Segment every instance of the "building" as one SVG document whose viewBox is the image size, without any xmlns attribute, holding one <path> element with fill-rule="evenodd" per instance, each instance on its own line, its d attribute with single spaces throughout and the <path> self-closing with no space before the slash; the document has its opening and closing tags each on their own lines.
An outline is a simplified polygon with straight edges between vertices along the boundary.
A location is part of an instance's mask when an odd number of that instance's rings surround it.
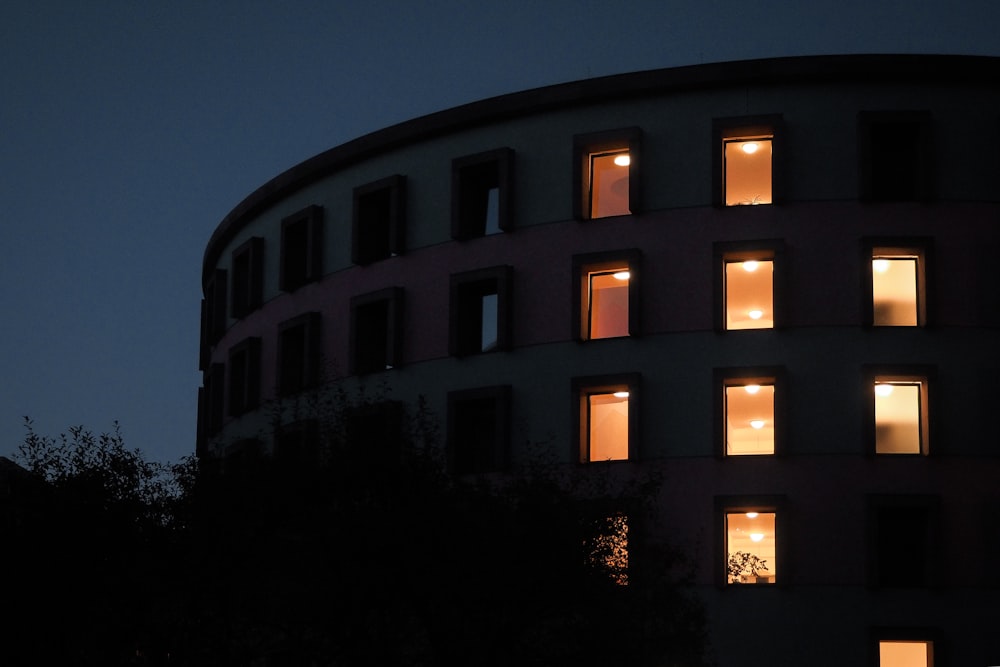
<svg viewBox="0 0 1000 667">
<path fill-rule="evenodd" d="M 540 455 L 569 465 L 658 470 L 663 477 L 661 533 L 694 554 L 719 664 L 1000 665 L 1000 645 L 992 631 L 999 597 L 993 564 L 1000 556 L 1000 443 L 988 423 L 996 374 L 1000 287 L 993 260 L 1000 250 L 1000 58 L 880 55 L 793 58 L 701 65 L 592 79 L 501 96 L 408 121 L 328 150 L 279 175 L 243 200 L 217 227 L 205 251 L 199 455 L 224 460 L 294 448 L 297 423 L 270 430 L 274 420 L 295 421 L 281 406 L 326 381 L 387 386 L 392 399 L 411 403 L 420 395 L 447 424 L 448 461 L 457 474 L 513 470 Z"/>
</svg>

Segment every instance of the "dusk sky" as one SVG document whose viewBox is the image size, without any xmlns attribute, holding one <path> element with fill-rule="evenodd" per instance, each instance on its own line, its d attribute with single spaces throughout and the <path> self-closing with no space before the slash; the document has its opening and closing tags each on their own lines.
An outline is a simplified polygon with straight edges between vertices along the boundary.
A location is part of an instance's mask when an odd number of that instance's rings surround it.
<svg viewBox="0 0 1000 667">
<path fill-rule="evenodd" d="M 623 72 L 745 58 L 840 53 L 950 53 L 1000 56 L 1000 4 L 995 0 L 843 0 L 795 1 L 669 0 L 615 3 L 580 0 L 293 2 L 60 2 L 4 0 L 0 9 L 0 318 L 0 455 L 11 456 L 24 436 L 22 416 L 32 416 L 39 433 L 55 435 L 77 424 L 102 432 L 119 420 L 128 444 L 154 460 L 173 461 L 194 452 L 195 439 L 201 261 L 207 240 L 223 217 L 253 190 L 286 169 L 326 149 L 394 123 L 475 100 L 534 87 Z"/>
</svg>

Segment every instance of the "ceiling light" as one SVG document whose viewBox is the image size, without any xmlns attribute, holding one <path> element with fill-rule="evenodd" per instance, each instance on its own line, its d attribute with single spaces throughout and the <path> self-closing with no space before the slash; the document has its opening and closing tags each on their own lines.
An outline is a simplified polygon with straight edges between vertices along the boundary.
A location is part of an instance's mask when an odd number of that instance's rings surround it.
<svg viewBox="0 0 1000 667">
<path fill-rule="evenodd" d="M 749 519 L 753 519 L 757 518 L 758 514 L 757 512 L 747 512 L 745 516 Z"/>
<path fill-rule="evenodd" d="M 763 428 L 765 424 L 765 421 L 760 419 L 750 420 L 750 424 L 752 428 L 758 430 Z"/>
<path fill-rule="evenodd" d="M 742 263 L 742 267 L 745 271 L 749 272 L 753 272 L 759 267 L 759 262 L 755 260 L 747 260 Z"/>
<path fill-rule="evenodd" d="M 759 146 L 756 142 L 744 142 L 741 147 L 744 153 L 751 155 L 755 153 L 758 150 Z"/>
<path fill-rule="evenodd" d="M 880 273 L 884 273 L 888 271 L 890 267 L 890 260 L 882 258 L 872 260 L 872 267 L 874 271 Z"/>
<path fill-rule="evenodd" d="M 626 270 L 622 271 L 614 272 L 613 277 L 616 279 L 622 281 L 626 281 L 630 279 L 630 271 Z"/>
<path fill-rule="evenodd" d="M 630 155 L 626 153 L 624 154 L 620 154 L 615 156 L 614 160 L 614 164 L 618 166 L 630 166 Z"/>
<path fill-rule="evenodd" d="M 613 393 L 613 396 L 620 399 L 629 398 L 630 394 L 630 392 L 626 391 L 618 391 Z"/>
<path fill-rule="evenodd" d="M 760 385 L 756 384 L 751 384 L 743 386 L 747 393 L 752 395 L 758 393 L 761 387 Z"/>
<path fill-rule="evenodd" d="M 763 311 L 759 309 L 749 310 L 748 315 L 751 319 L 756 320 L 760 319 L 763 315 Z"/>
<path fill-rule="evenodd" d="M 876 395 L 882 397 L 886 397 L 892 394 L 894 389 L 893 384 L 880 383 L 875 384 L 875 391 Z"/>
<path fill-rule="evenodd" d="M 754 542 L 760 542 L 764 539 L 764 534 L 762 533 L 751 533 L 750 535 L 750 539 Z"/>
</svg>

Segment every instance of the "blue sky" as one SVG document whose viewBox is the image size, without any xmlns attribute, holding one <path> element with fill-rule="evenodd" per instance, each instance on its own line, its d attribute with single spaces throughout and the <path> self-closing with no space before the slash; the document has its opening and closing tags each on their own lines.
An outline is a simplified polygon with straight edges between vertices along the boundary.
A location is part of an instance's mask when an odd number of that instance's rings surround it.
<svg viewBox="0 0 1000 667">
<path fill-rule="evenodd" d="M 23 438 L 22 416 L 31 415 L 39 432 L 54 435 L 78 423 L 100 432 L 120 421 L 127 441 L 154 460 L 173 461 L 193 452 L 195 436 L 201 258 L 214 227 L 245 196 L 276 174 L 334 145 L 400 121 L 481 98 L 559 82 L 630 71 L 734 59 L 810 54 L 882 52 L 1000 55 L 1000 6 L 994 0 L 820 1 L 815 2 L 703 0 L 612 3 L 568 0 L 297 2 L 60 2 L 6 0 L 0 7 L 0 453 L 10 457 Z"/>
</svg>

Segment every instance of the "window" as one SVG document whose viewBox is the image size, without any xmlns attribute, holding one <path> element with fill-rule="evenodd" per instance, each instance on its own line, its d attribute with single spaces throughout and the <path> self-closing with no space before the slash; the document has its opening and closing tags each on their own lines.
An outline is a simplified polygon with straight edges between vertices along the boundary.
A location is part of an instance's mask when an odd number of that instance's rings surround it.
<svg viewBox="0 0 1000 667">
<path fill-rule="evenodd" d="M 229 416 L 238 416 L 257 407 L 260 393 L 260 338 L 252 337 L 246 339 L 235 345 L 229 351 Z"/>
<path fill-rule="evenodd" d="M 508 147 L 453 160 L 452 168 L 452 238 L 462 240 L 510 231 L 513 227 L 511 211 L 512 197 L 512 176 L 514 151 Z"/>
<path fill-rule="evenodd" d="M 629 128 L 574 136 L 573 164 L 574 216 L 578 219 L 590 219 L 633 214 L 640 212 L 640 180 L 639 176 L 641 131 L 638 127 Z"/>
<path fill-rule="evenodd" d="M 286 424 L 282 424 L 277 430 L 275 438 L 275 457 L 279 462 L 297 466 L 305 464 L 316 464 L 322 460 L 320 428 L 319 421 L 312 419 L 304 419 Z"/>
<path fill-rule="evenodd" d="M 639 298 L 640 250 L 628 250 L 578 255 L 573 257 L 574 291 L 572 297 L 575 334 L 579 341 L 635 335 L 639 334 Z"/>
<path fill-rule="evenodd" d="M 277 387 L 279 396 L 290 396 L 318 385 L 320 373 L 320 313 L 311 312 L 283 322 L 278 326 L 277 377 Z"/>
<path fill-rule="evenodd" d="M 754 241 L 756 242 L 716 243 L 714 249 L 716 303 L 722 305 L 716 309 L 716 330 L 721 331 L 774 328 L 777 320 L 776 313 L 780 281 L 776 280 L 776 266 L 780 267 L 783 257 L 783 244 L 779 241 Z"/>
<path fill-rule="evenodd" d="M 450 353 L 455 356 L 463 356 L 492 351 L 509 349 L 511 342 L 511 300 L 513 271 L 511 266 L 500 266 L 451 275 L 450 337 L 449 341 Z"/>
<path fill-rule="evenodd" d="M 927 322 L 927 259 L 929 255 L 930 239 L 862 239 L 862 255 L 866 276 L 862 298 L 864 324 L 871 326 L 924 326 Z"/>
<path fill-rule="evenodd" d="M 626 514 L 615 512 L 599 519 L 593 527 L 593 535 L 585 544 L 587 560 L 589 565 L 608 575 L 613 582 L 619 585 L 628 585 L 629 547 L 629 518 Z"/>
<path fill-rule="evenodd" d="M 401 175 L 395 175 L 354 189 L 353 231 L 352 242 L 352 261 L 356 264 L 363 265 L 401 254 L 405 251 L 405 177 Z"/>
<path fill-rule="evenodd" d="M 264 240 L 259 237 L 252 237 L 232 252 L 232 316 L 240 319 L 261 306 L 263 291 L 263 266 Z"/>
<path fill-rule="evenodd" d="M 212 273 L 205 287 L 204 331 L 205 331 L 207 348 L 213 346 L 222 336 L 225 332 L 227 324 L 227 271 L 216 268 Z"/>
<path fill-rule="evenodd" d="M 868 416 L 870 437 L 876 455 L 919 455 L 928 453 L 929 437 L 928 411 L 929 395 L 929 369 L 921 367 L 902 367 L 896 368 L 867 369 L 865 373 L 871 410 Z"/>
<path fill-rule="evenodd" d="M 403 289 L 398 286 L 351 298 L 351 329 L 350 333 L 351 369 L 352 374 L 362 374 L 385 371 L 401 365 Z"/>
<path fill-rule="evenodd" d="M 938 568 L 940 499 L 936 496 L 924 495 L 872 495 L 867 498 L 868 504 L 868 552 L 869 584 L 876 587 L 925 587 L 934 585 Z"/>
<path fill-rule="evenodd" d="M 932 633 L 925 631 L 915 630 L 913 631 L 902 631 L 880 632 L 881 638 L 877 641 L 878 659 L 877 663 L 878 667 L 932 667 L 935 663 L 934 655 L 935 642 L 928 638 Z"/>
<path fill-rule="evenodd" d="M 716 498 L 715 505 L 717 519 L 721 522 L 721 538 L 717 543 L 719 554 L 719 581 L 721 585 L 773 585 L 787 580 L 785 562 L 786 547 L 782 519 L 786 502 L 784 496 L 734 497 L 724 496 Z"/>
<path fill-rule="evenodd" d="M 635 456 L 636 435 L 638 422 L 637 405 L 638 374 L 622 374 L 624 375 L 575 378 L 572 383 L 574 406 L 578 428 L 579 459 L 582 463 L 627 460 Z"/>
<path fill-rule="evenodd" d="M 472 474 L 502 471 L 508 469 L 509 443 L 510 403 L 511 387 L 506 385 L 448 392 L 448 451 L 450 466 L 456 474 Z"/>
<path fill-rule="evenodd" d="M 225 371 L 225 364 L 211 364 L 204 378 L 204 389 L 203 393 L 205 417 L 203 421 L 206 436 L 210 437 L 218 432 L 222 427 L 224 419 Z"/>
<path fill-rule="evenodd" d="M 722 434 L 722 450 L 725 456 L 764 455 L 776 454 L 776 443 L 779 439 L 777 399 L 784 399 L 784 389 L 778 390 L 779 385 L 784 384 L 784 370 L 779 368 L 742 368 L 738 369 L 715 369 L 716 384 L 722 391 L 721 401 L 722 418 L 718 420 Z"/>
<path fill-rule="evenodd" d="M 779 137 L 782 120 L 780 115 L 713 119 L 713 177 L 716 206 L 734 206 L 771 204 L 776 201 L 777 171 L 774 167 L 775 150 L 781 141 Z"/>
<path fill-rule="evenodd" d="M 859 113 L 858 120 L 860 199 L 871 201 L 918 201 L 931 199 L 931 166 L 932 156 L 931 117 L 928 111 L 864 111 Z"/>
<path fill-rule="evenodd" d="M 353 406 L 346 411 L 344 427 L 345 425 L 346 442 L 356 448 L 355 454 L 371 465 L 385 466 L 398 465 L 401 461 L 401 445 L 404 411 L 402 401 L 380 400 Z"/>
<path fill-rule="evenodd" d="M 291 292 L 308 283 L 318 280 L 322 274 L 322 219 L 323 209 L 318 206 L 311 206 L 283 219 L 281 231 L 280 278 L 280 290 Z"/>
<path fill-rule="evenodd" d="M 232 475 L 243 474 L 253 469 L 261 459 L 261 443 L 255 439 L 243 439 L 230 444 L 225 448 L 222 463 L 222 469 L 225 474 Z"/>
</svg>

